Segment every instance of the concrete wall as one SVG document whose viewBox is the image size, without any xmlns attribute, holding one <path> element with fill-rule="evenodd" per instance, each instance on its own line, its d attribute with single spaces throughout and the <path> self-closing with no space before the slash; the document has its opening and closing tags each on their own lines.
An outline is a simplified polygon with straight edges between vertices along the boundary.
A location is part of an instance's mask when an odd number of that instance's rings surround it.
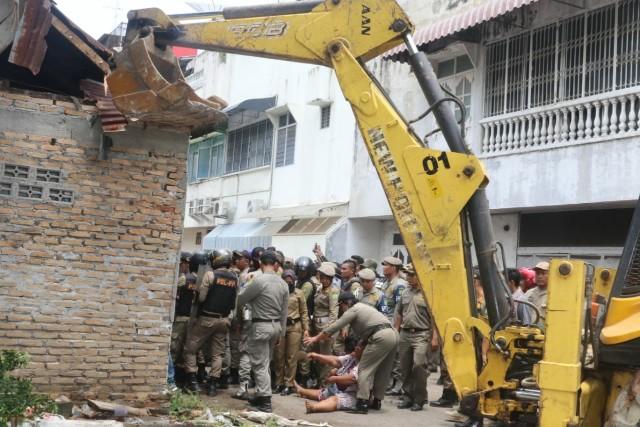
<svg viewBox="0 0 640 427">
<path fill-rule="evenodd" d="M 79 111 L 72 102 L 55 101 L 47 97 L 35 98 L 23 93 L 0 92 L 0 162 L 5 168 L 0 181 L 17 187 L 25 184 L 73 191 L 73 201 L 68 203 L 53 202 L 46 191 L 40 199 L 19 197 L 15 194 L 0 196 L 0 347 L 27 351 L 32 360 L 24 374 L 32 378 L 37 390 L 54 394 L 64 393 L 75 399 L 90 397 L 143 400 L 160 393 L 165 384 L 167 356 L 169 350 L 172 306 L 183 220 L 187 135 L 130 125 L 126 132 L 112 135 L 114 145 L 106 161 L 97 159 L 101 131 L 99 122 L 92 124 L 91 117 L 97 113 L 94 107 L 84 105 Z M 63 172 L 59 182 L 42 183 L 36 180 L 35 173 L 39 167 Z M 28 180 L 6 178 L 7 163 L 28 166 L 30 173 Z"/>
</svg>

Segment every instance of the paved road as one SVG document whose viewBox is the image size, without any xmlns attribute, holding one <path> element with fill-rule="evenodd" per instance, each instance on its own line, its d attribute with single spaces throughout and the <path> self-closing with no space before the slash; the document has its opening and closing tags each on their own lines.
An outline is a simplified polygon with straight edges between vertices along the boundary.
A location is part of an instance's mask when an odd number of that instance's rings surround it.
<svg viewBox="0 0 640 427">
<path fill-rule="evenodd" d="M 368 415 L 354 415 L 343 412 L 338 412 L 326 414 L 305 414 L 304 400 L 293 395 L 288 397 L 274 396 L 272 401 L 274 413 L 292 419 L 303 419 L 313 422 L 326 422 L 334 427 L 407 427 L 416 426 L 453 427 L 454 423 L 446 421 L 448 410 L 426 406 L 422 412 L 412 412 L 408 410 L 401 410 L 396 408 L 398 398 L 386 397 L 381 411 L 370 411 Z M 240 401 L 230 398 L 235 391 L 234 386 L 228 390 L 224 391 L 214 398 L 204 398 L 213 406 L 220 406 L 237 410 L 245 409 L 246 405 Z M 441 386 L 436 385 L 437 374 L 430 376 L 428 385 L 429 397 L 436 400 L 441 395 Z"/>
</svg>

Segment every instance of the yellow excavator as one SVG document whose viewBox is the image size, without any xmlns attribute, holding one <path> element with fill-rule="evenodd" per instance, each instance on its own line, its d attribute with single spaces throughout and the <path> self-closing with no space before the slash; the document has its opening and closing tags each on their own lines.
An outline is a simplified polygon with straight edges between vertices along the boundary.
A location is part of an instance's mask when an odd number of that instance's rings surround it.
<svg viewBox="0 0 640 427">
<path fill-rule="evenodd" d="M 130 11 L 124 49 L 117 56 L 108 84 L 118 108 L 130 116 L 142 118 L 170 114 L 174 105 L 197 111 L 210 105 L 190 91 L 168 46 L 180 46 L 322 65 L 333 68 L 347 101 L 351 104 L 357 123 L 415 267 L 444 344 L 444 357 L 460 400 L 460 411 L 479 425 L 486 417 L 507 425 L 576 426 L 638 426 L 640 393 L 640 304 L 640 208 L 636 210 L 618 271 L 594 268 L 579 260 L 552 260 L 550 264 L 546 319 L 535 327 L 514 321 L 511 296 L 499 264 L 485 189 L 488 182 L 484 167 L 467 146 L 451 107 L 460 101 L 443 91 L 425 54 L 418 50 L 412 38 L 413 24 L 395 0 L 326 0 L 226 9 L 221 12 L 168 17 L 158 9 Z M 441 151 L 429 149 L 394 106 L 366 67 L 365 62 L 402 43 L 407 47 L 410 65 L 450 150 Z M 485 296 L 487 317 L 478 314 L 472 282 L 471 236 Z M 482 341 L 491 343 L 483 356 Z"/>
</svg>

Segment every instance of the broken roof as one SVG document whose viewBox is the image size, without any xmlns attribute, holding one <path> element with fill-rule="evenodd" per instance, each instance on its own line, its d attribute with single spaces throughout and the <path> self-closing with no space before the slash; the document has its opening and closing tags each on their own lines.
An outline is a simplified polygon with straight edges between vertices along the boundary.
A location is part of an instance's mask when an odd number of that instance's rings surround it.
<svg viewBox="0 0 640 427">
<path fill-rule="evenodd" d="M 88 99 L 97 103 L 105 132 L 124 130 L 128 118 L 116 109 L 108 89 L 104 85 L 105 77 L 111 73 L 110 65 L 113 59 L 114 52 L 94 39 L 71 21 L 49 0 L 0 0 L 0 79 L 9 82 L 12 87 L 42 91 Z M 212 111 L 208 114 L 202 114 L 200 105 L 199 120 L 183 121 L 192 132 L 198 134 L 197 129 L 210 129 L 226 125 L 226 116 L 215 108 L 209 107 Z M 153 117 L 148 120 L 142 119 L 146 123 L 175 128 L 176 123 L 182 123 L 177 112 L 169 117 Z M 192 119 L 194 115 L 190 114 L 188 118 Z"/>
</svg>

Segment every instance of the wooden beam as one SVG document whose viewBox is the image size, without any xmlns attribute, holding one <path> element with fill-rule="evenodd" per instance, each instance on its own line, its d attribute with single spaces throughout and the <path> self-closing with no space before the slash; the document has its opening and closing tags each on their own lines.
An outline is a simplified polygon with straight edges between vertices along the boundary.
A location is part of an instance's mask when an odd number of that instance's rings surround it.
<svg viewBox="0 0 640 427">
<path fill-rule="evenodd" d="M 110 68 L 106 61 L 103 60 L 96 52 L 71 30 L 59 19 L 55 16 L 53 16 L 52 23 L 53 28 L 54 28 L 92 62 L 106 74 L 104 75 L 110 74 Z"/>
</svg>

